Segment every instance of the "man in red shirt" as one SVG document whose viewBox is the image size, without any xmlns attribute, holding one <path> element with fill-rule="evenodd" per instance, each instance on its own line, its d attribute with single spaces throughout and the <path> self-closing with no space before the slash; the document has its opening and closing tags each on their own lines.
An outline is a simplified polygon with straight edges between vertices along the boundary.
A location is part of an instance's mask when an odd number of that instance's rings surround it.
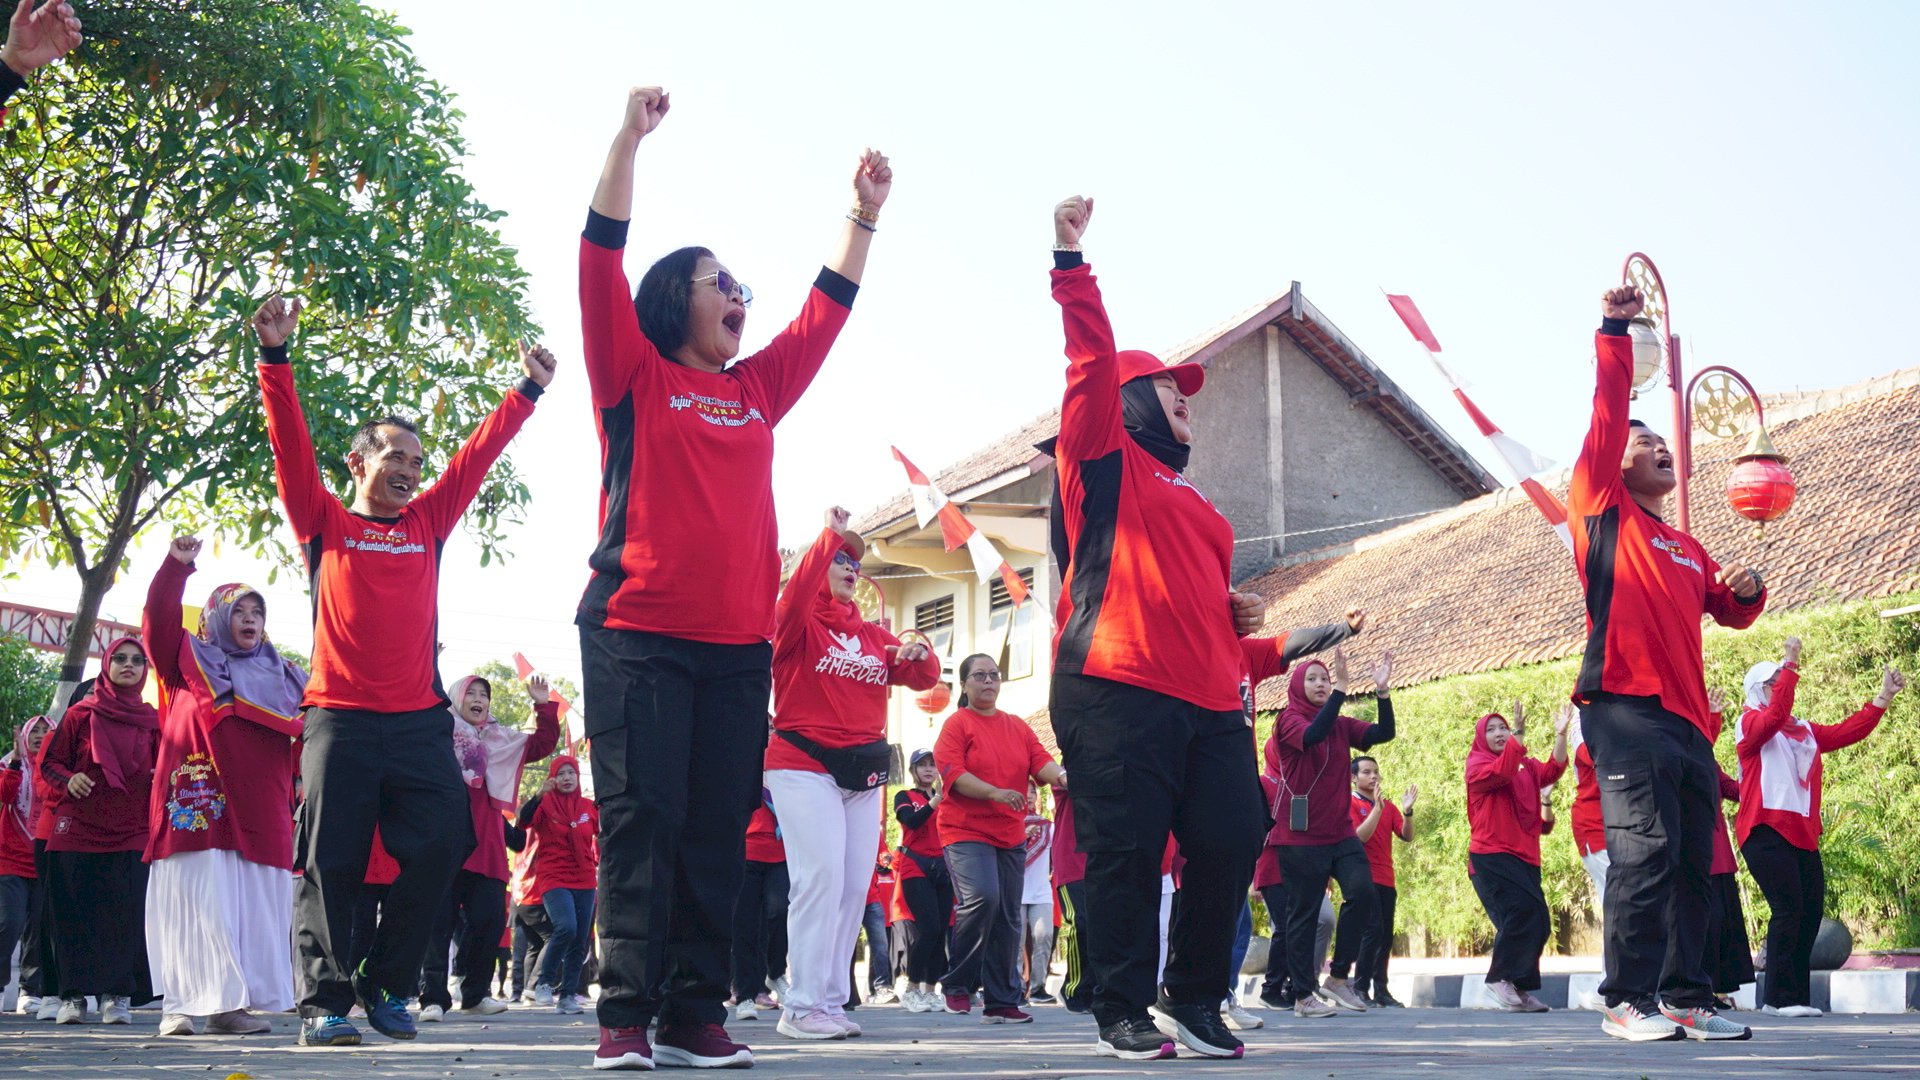
<svg viewBox="0 0 1920 1080">
<path fill-rule="evenodd" d="M 1377 759 L 1365 754 L 1354 758 L 1350 765 L 1353 787 L 1351 815 L 1357 837 L 1364 847 L 1375 889 L 1374 916 L 1366 927 L 1339 926 L 1340 935 L 1359 934 L 1361 939 L 1353 990 L 1375 1007 L 1398 1007 L 1402 1005 L 1387 989 L 1387 971 L 1394 933 L 1397 893 L 1392 844 L 1395 838 L 1406 844 L 1413 841 L 1412 818 L 1418 788 L 1409 784 L 1399 806 L 1383 797 Z M 1341 920 L 1347 920 L 1350 905 L 1342 904 Z M 1332 973 L 1345 978 L 1344 969 Z"/>
<path fill-rule="evenodd" d="M 1663 521 L 1664 497 L 1676 486 L 1672 454 L 1663 438 L 1628 416 L 1634 351 L 1627 327 L 1645 305 L 1638 288 L 1609 289 L 1602 297 L 1603 321 L 1596 336 L 1597 384 L 1591 426 L 1573 473 L 1568 499 L 1576 565 L 1585 589 L 1589 636 L 1573 699 L 1583 707 L 1583 730 L 1596 770 L 1611 865 L 1604 900 L 1605 973 L 1600 991 L 1605 1003 L 1604 1032 L 1628 1040 L 1749 1038 L 1750 1031 L 1717 1015 L 1703 964 L 1713 829 L 1717 826 L 1718 774 L 1710 746 L 1719 726 L 1707 707 L 1701 644 L 1701 616 L 1734 628 L 1750 626 L 1763 610 L 1765 594 L 1757 575 L 1737 564 L 1717 565 L 1698 541 Z"/>
<path fill-rule="evenodd" d="M 439 554 L 494 462 L 531 413 L 555 368 L 545 348 L 520 349 L 525 376 L 451 458 L 434 486 L 416 497 L 426 457 L 411 422 L 391 416 L 361 424 L 345 457 L 354 482 L 354 502 L 346 506 L 324 484 L 296 389 L 286 343 L 298 323 L 300 304 L 276 296 L 263 303 L 252 320 L 263 352 L 258 368 L 279 494 L 309 570 L 314 608 L 312 675 L 304 693 L 303 802 L 299 816 L 301 876 L 294 917 L 301 973 L 302 1045 L 357 1045 L 361 1037 L 345 1017 L 357 997 L 377 1032 L 406 1040 L 417 1034 L 404 1005 L 418 977 L 437 909 L 476 841 L 460 764 L 455 757 L 449 700 L 435 667 Z M 367 870 L 375 826 L 400 869 L 387 895 L 368 955 L 356 969 L 347 967 L 356 897 Z"/>
</svg>

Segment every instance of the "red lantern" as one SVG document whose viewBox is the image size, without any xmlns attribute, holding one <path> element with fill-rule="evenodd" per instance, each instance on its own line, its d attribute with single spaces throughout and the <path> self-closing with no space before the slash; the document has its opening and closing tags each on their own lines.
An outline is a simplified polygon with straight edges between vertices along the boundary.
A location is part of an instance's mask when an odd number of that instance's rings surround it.
<svg viewBox="0 0 1920 1080">
<path fill-rule="evenodd" d="M 1731 507 L 1741 516 L 1757 522 L 1774 521 L 1789 511 L 1797 492 L 1797 483 L 1785 463 L 1785 457 L 1776 451 L 1764 429 L 1757 429 L 1745 453 L 1739 457 L 1728 478 L 1727 493 Z"/>
<path fill-rule="evenodd" d="M 947 683 L 938 683 L 933 687 L 914 696 L 915 704 L 924 712 L 930 715 L 937 714 L 945 710 L 951 701 L 951 690 Z"/>
</svg>

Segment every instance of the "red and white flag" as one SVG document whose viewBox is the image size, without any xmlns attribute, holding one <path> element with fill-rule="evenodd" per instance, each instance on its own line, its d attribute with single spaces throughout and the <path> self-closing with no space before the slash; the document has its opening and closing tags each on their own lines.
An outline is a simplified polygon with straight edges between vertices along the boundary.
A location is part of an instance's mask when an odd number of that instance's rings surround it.
<svg viewBox="0 0 1920 1080">
<path fill-rule="evenodd" d="M 1029 590 L 1018 574 L 999 553 L 992 543 L 928 477 L 896 448 L 890 448 L 893 456 L 906 471 L 918 523 L 923 528 L 938 519 L 945 548 L 949 553 L 965 546 L 974 565 L 979 582 L 984 583 L 998 572 L 1016 608 L 1028 598 Z"/>
<path fill-rule="evenodd" d="M 584 723 L 583 719 L 573 708 L 569 700 L 556 689 L 551 692 L 563 725 L 563 730 L 567 745 L 567 751 L 570 755 L 575 753 L 576 738 L 585 739 L 584 731 L 579 732 L 576 737 L 576 725 Z M 521 652 L 516 651 L 512 656 L 518 676 L 523 680 L 529 677 L 536 669 Z"/>
<path fill-rule="evenodd" d="M 1484 414 L 1465 393 L 1460 378 L 1438 357 L 1442 347 L 1409 295 L 1386 294 L 1389 303 L 1427 354 L 1477 428 L 1490 442 L 1522 488 L 1570 550 L 1572 546 L 1566 509 L 1563 504 L 1532 477 L 1536 474 L 1552 468 L 1554 463 L 1507 435 Z"/>
</svg>

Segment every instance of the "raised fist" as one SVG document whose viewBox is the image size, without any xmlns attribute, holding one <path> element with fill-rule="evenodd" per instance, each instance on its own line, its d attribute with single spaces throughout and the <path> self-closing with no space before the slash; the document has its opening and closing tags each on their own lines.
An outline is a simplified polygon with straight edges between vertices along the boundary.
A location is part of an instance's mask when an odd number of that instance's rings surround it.
<svg viewBox="0 0 1920 1080">
<path fill-rule="evenodd" d="M 643 138 L 659 125 L 670 108 L 669 95 L 657 86 L 630 88 L 623 128 L 637 138 Z"/>
<path fill-rule="evenodd" d="M 869 212 L 877 212 L 884 204 L 890 193 L 893 177 L 888 158 L 878 151 L 868 148 L 863 151 L 853 176 L 853 183 L 855 198 L 860 207 Z"/>
<path fill-rule="evenodd" d="M 540 344 L 518 343 L 520 361 L 527 377 L 537 385 L 544 388 L 550 383 L 556 369 L 556 362 L 551 352 Z"/>
<path fill-rule="evenodd" d="M 826 511 L 826 522 L 827 528 L 836 533 L 846 533 L 850 520 L 850 513 L 843 507 L 835 506 Z"/>
<path fill-rule="evenodd" d="M 202 541 L 192 536 L 181 536 L 175 538 L 171 543 L 168 553 L 170 557 L 185 565 L 192 565 L 202 548 Z"/>
<path fill-rule="evenodd" d="M 1788 636 L 1783 643 L 1783 664 L 1797 664 L 1800 658 L 1802 650 L 1802 640 L 1796 636 Z"/>
<path fill-rule="evenodd" d="M 1611 319 L 1629 320 L 1640 314 L 1646 304 L 1641 290 L 1633 286 L 1620 286 L 1604 291 L 1602 297 L 1603 317 Z"/>
<path fill-rule="evenodd" d="M 284 345 L 296 327 L 302 310 L 301 301 L 297 298 L 290 300 L 276 294 L 263 303 L 253 316 L 252 323 L 261 345 L 270 348 Z"/>
<path fill-rule="evenodd" d="M 1054 222 L 1056 234 L 1056 242 L 1065 245 L 1078 245 L 1088 226 L 1094 207 L 1093 199 L 1076 195 L 1062 201 L 1054 208 Z"/>
</svg>

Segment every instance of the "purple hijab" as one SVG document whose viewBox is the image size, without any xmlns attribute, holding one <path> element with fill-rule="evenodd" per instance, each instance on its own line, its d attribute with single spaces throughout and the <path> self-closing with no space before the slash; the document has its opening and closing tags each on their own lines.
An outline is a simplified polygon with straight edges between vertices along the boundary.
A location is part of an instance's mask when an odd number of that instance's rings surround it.
<svg viewBox="0 0 1920 1080">
<path fill-rule="evenodd" d="M 212 698 L 216 721 L 232 714 L 291 736 L 300 735 L 302 727 L 299 706 L 308 677 L 305 672 L 281 656 L 264 633 L 255 647 L 243 651 L 236 642 L 231 626 L 234 605 L 249 594 L 264 603 L 258 592 L 245 584 L 231 583 L 216 588 L 202 609 L 197 633 L 187 639 Z"/>
</svg>

